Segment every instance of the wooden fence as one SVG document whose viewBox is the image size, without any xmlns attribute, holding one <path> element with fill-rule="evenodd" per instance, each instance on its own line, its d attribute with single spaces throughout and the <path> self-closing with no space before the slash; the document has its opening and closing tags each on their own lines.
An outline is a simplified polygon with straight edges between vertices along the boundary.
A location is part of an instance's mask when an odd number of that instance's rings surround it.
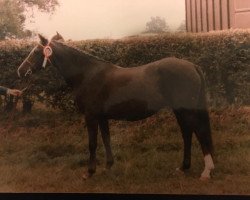
<svg viewBox="0 0 250 200">
<path fill-rule="evenodd" d="M 250 28 L 250 0 L 186 0 L 186 27 L 188 32 L 206 32 L 216 30 L 223 30 L 233 28 Z"/>
</svg>

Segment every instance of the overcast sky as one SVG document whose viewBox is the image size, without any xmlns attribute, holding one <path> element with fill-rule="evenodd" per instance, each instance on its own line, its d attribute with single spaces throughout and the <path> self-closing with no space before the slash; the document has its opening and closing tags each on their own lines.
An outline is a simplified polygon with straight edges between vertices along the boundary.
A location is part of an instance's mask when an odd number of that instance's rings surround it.
<svg viewBox="0 0 250 200">
<path fill-rule="evenodd" d="M 51 16 L 35 11 L 35 23 L 28 22 L 26 28 L 36 31 L 43 34 L 48 37 L 54 36 L 56 30 L 63 35 L 65 39 L 80 40 L 86 39 L 107 38 L 117 38 L 137 34 L 145 30 L 146 24 L 152 16 L 159 16 L 165 19 L 169 26 L 173 29 L 177 28 L 184 19 L 185 21 L 185 0 L 59 0 L 60 5 L 57 9 L 54 15 Z"/>
</svg>

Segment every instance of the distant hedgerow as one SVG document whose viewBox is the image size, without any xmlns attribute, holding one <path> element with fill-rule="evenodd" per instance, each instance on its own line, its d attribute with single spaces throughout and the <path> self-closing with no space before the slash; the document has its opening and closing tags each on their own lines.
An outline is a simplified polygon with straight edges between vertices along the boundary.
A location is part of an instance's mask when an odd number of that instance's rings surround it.
<svg viewBox="0 0 250 200">
<path fill-rule="evenodd" d="M 162 34 L 154 36 L 138 36 L 115 40 L 106 39 L 102 40 L 68 41 L 68 45 L 73 45 L 89 53 L 123 67 L 132 67 L 144 64 L 167 57 L 174 56 L 178 58 L 186 59 L 199 65 L 202 69 L 205 75 L 209 104 L 214 106 L 234 104 L 241 105 L 250 105 L 250 30 L 236 30 L 234 31 L 225 31 L 195 34 L 181 33 Z M 70 91 L 67 87 L 63 79 L 56 70 L 51 67 L 36 75 L 33 81 L 33 85 L 30 91 L 33 97 L 36 96 L 36 100 L 41 100 L 53 106 L 68 110 L 74 110 L 73 101 Z M 16 87 L 17 81 L 16 69 L 26 57 L 35 44 L 31 42 L 23 41 L 6 41 L 0 43 L 0 85 L 4 85 L 10 87 Z"/>
</svg>

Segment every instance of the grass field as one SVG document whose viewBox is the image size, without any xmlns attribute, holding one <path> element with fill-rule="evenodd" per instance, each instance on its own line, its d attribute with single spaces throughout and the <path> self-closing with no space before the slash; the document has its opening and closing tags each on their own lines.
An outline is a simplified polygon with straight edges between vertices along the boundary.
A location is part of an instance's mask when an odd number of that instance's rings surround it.
<svg viewBox="0 0 250 200">
<path fill-rule="evenodd" d="M 134 193 L 195 194 L 250 194 L 250 108 L 230 108 L 210 111 L 215 151 L 215 169 L 211 180 L 203 182 L 198 179 L 203 169 L 203 158 L 200 148 L 195 137 L 193 137 L 192 160 L 192 166 L 188 174 L 176 174 L 175 170 L 180 164 L 182 160 L 182 150 L 183 146 L 180 131 L 172 114 L 166 110 L 146 120 L 135 122 L 111 122 L 111 136 L 113 152 L 115 157 L 115 163 L 111 171 L 105 171 L 105 154 L 103 145 L 99 134 L 97 155 L 98 159 L 97 172 L 93 178 L 83 181 L 82 176 L 87 168 L 88 156 L 87 133 L 82 116 L 62 113 L 60 111 L 52 110 L 39 106 L 34 108 L 33 114 L 22 116 L 19 112 L 12 115 L 1 115 L 0 123 L 0 192 L 55 192 Z"/>
</svg>

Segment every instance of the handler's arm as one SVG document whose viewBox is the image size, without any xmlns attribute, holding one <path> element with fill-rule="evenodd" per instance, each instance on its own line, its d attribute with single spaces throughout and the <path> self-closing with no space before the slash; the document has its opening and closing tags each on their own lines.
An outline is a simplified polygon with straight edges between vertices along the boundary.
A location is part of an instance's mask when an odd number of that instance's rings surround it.
<svg viewBox="0 0 250 200">
<path fill-rule="evenodd" d="M 8 89 L 5 87 L 0 86 L 0 95 L 5 95 L 6 94 Z"/>
<path fill-rule="evenodd" d="M 22 95 L 22 91 L 15 89 L 11 89 L 4 87 L 0 86 L 0 95 L 2 95 L 9 94 L 14 96 L 18 96 Z"/>
</svg>

